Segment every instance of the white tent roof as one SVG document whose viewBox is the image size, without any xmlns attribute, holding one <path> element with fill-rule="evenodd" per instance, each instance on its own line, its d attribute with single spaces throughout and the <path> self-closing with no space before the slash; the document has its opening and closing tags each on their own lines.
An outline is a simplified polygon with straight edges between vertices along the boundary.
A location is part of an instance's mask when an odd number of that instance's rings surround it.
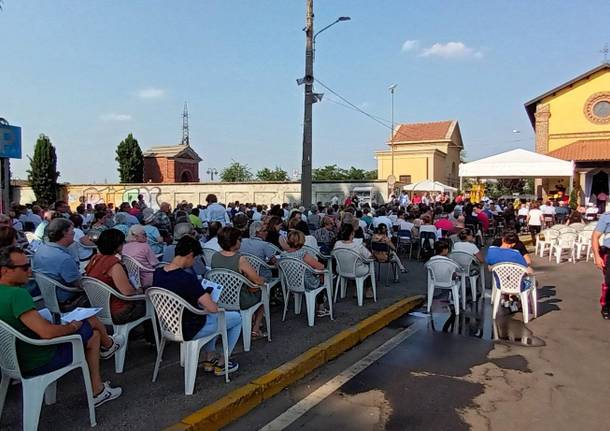
<svg viewBox="0 0 610 431">
<path fill-rule="evenodd" d="M 574 169 L 573 162 L 563 160 L 540 154 L 523 149 L 516 149 L 482 159 L 467 163 L 461 163 L 459 166 L 459 177 L 466 177 L 494 178 L 503 177 L 516 178 L 529 177 L 569 177 L 573 175 Z"/>
<path fill-rule="evenodd" d="M 414 183 L 403 186 L 403 190 L 415 192 L 419 191 L 440 192 L 453 192 L 457 191 L 457 189 L 447 185 L 441 183 L 437 181 L 427 180 Z"/>
</svg>

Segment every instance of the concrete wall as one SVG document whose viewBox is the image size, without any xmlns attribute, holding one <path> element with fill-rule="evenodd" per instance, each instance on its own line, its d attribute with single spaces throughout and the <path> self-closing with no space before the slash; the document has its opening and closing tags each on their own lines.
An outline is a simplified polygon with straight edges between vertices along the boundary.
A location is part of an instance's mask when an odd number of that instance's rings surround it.
<svg viewBox="0 0 610 431">
<path fill-rule="evenodd" d="M 153 208 L 158 208 L 160 203 L 165 201 L 174 206 L 183 200 L 197 204 L 204 203 L 206 195 L 212 193 L 217 195 L 220 202 L 226 203 L 236 201 L 269 205 L 283 202 L 296 203 L 300 202 L 300 182 L 265 182 L 227 183 L 213 182 L 215 183 L 143 184 L 67 184 L 62 188 L 61 196 L 74 208 L 81 202 L 93 204 L 105 202 L 117 205 L 124 201 L 130 202 L 137 199 L 138 194 L 142 194 L 147 204 Z M 385 181 L 374 181 L 362 182 L 317 182 L 313 184 L 313 197 L 314 201 L 328 202 L 334 195 L 338 196 L 341 200 L 356 187 L 371 186 L 376 187 L 384 200 L 387 200 L 387 185 Z M 32 202 L 36 199 L 30 186 L 12 186 L 13 201 L 24 204 Z"/>
</svg>

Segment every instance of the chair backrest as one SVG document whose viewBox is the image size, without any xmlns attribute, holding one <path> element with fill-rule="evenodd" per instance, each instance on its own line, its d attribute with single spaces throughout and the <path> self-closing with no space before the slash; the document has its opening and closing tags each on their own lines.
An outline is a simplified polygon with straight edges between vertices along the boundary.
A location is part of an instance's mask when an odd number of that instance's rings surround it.
<svg viewBox="0 0 610 431">
<path fill-rule="evenodd" d="M 244 276 L 236 272 L 226 269 L 212 269 L 206 273 L 206 279 L 207 279 L 222 286 L 222 289 L 219 298 L 217 302 L 218 306 L 230 310 L 240 310 L 240 292 L 242 288 L 246 288 L 250 284 Z"/>
<path fill-rule="evenodd" d="M 203 255 L 204 261 L 206 266 L 211 267 L 212 257 L 217 251 L 215 249 L 203 247 Z"/>
<path fill-rule="evenodd" d="M 27 342 L 27 338 L 6 323 L 0 320 L 0 369 L 2 369 L 3 374 L 6 374 L 12 378 L 21 379 L 21 373 L 17 355 L 16 344 L 17 337 Z"/>
<path fill-rule="evenodd" d="M 290 257 L 281 257 L 278 261 L 278 266 L 280 274 L 280 278 L 285 291 L 305 292 L 305 274 L 307 270 L 311 271 L 310 266 L 298 259 Z"/>
<path fill-rule="evenodd" d="M 568 233 L 572 233 L 576 234 L 577 233 L 576 229 L 573 228 L 569 226 L 564 226 L 559 230 L 560 234 Z"/>
<path fill-rule="evenodd" d="M 180 342 L 184 341 L 182 329 L 182 321 L 184 310 L 188 305 L 185 300 L 176 294 L 168 290 L 157 287 L 151 287 L 146 290 L 146 294 L 152 303 L 156 313 L 163 337 L 172 341 Z"/>
<path fill-rule="evenodd" d="M 470 267 L 473 262 L 474 256 L 468 252 L 462 251 L 452 251 L 448 257 L 459 265 L 463 271 L 470 272 Z"/>
<path fill-rule="evenodd" d="M 495 265 L 491 268 L 492 276 L 496 282 L 495 286 L 503 292 L 515 294 L 519 294 L 522 290 L 523 280 L 527 273 L 527 267 L 513 263 L 500 263 Z"/>
<path fill-rule="evenodd" d="M 265 267 L 267 262 L 263 262 L 265 261 L 259 257 L 252 254 L 246 253 L 240 253 L 241 256 L 244 257 L 253 268 L 256 272 L 256 273 L 260 275 L 261 268 Z"/>
<path fill-rule="evenodd" d="M 578 240 L 582 243 L 586 243 L 590 241 L 592 237 L 594 231 L 592 230 L 584 230 L 578 233 Z"/>
<path fill-rule="evenodd" d="M 580 231 L 584 229 L 585 225 L 584 223 L 572 223 L 574 224 L 570 224 L 569 227 L 576 230 L 576 231 Z"/>
<path fill-rule="evenodd" d="M 567 226 L 559 224 L 558 224 L 551 226 L 550 229 L 553 230 L 560 230 L 567 227 Z"/>
<path fill-rule="evenodd" d="M 140 271 L 141 265 L 136 260 L 131 257 L 126 255 L 122 255 L 122 262 L 125 266 L 129 278 L 134 284 L 134 288 L 141 288 L 141 276 Z"/>
<path fill-rule="evenodd" d="M 397 234 L 399 240 L 412 240 L 412 232 L 409 230 L 399 230 Z"/>
<path fill-rule="evenodd" d="M 585 231 L 594 231 L 597 224 L 597 222 L 592 222 L 587 224 L 586 224 L 583 229 Z"/>
<path fill-rule="evenodd" d="M 431 281 L 437 286 L 442 287 L 450 287 L 454 284 L 453 279 L 454 273 L 461 270 L 460 266 L 452 260 L 446 257 L 437 256 L 427 261 L 424 268 L 426 268 Z"/>
<path fill-rule="evenodd" d="M 316 257 L 321 258 L 325 260 L 328 258 L 328 255 L 323 254 L 321 251 L 313 247 L 307 245 L 303 245 L 303 249 L 309 254 L 315 255 Z"/>
<path fill-rule="evenodd" d="M 556 229 L 551 229 L 546 229 L 543 234 L 545 240 L 553 240 L 558 238 L 560 234 L 560 231 Z"/>
<path fill-rule="evenodd" d="M 573 247 L 578 235 L 576 232 L 565 232 L 561 231 L 561 232 L 558 238 L 557 237 L 557 242 L 559 246 L 564 248 Z"/>
<path fill-rule="evenodd" d="M 356 268 L 358 264 L 366 263 L 360 254 L 353 250 L 344 248 L 337 248 L 332 251 L 331 255 L 336 259 L 337 265 L 337 272 L 340 276 L 353 278 L 356 277 Z"/>
<path fill-rule="evenodd" d="M 45 305 L 51 313 L 59 314 L 61 313 L 58 302 L 56 288 L 60 283 L 48 276 L 44 274 L 38 272 L 34 272 L 33 275 L 36 282 L 41 292 Z"/>
<path fill-rule="evenodd" d="M 272 243 L 268 243 L 268 245 L 273 251 L 275 255 L 283 253 L 282 252 L 282 250 L 273 244 Z"/>
<path fill-rule="evenodd" d="M 102 309 L 96 316 L 104 325 L 113 325 L 111 314 L 110 305 L 110 299 L 114 292 L 113 288 L 95 278 L 86 276 L 81 279 L 81 285 L 87 296 L 92 307 L 98 307 Z"/>
</svg>

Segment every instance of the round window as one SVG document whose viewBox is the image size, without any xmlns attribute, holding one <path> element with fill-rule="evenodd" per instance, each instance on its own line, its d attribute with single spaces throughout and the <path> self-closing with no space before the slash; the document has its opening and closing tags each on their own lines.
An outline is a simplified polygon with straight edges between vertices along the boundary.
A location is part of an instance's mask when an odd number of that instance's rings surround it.
<svg viewBox="0 0 610 431">
<path fill-rule="evenodd" d="M 594 115 L 601 118 L 605 118 L 610 117 L 610 101 L 603 100 L 598 102 L 594 105 L 592 110 Z"/>
<path fill-rule="evenodd" d="M 596 93 L 590 96 L 587 100 L 584 107 L 584 113 L 588 120 L 596 124 L 610 124 L 610 92 L 599 92 L 601 93 Z"/>
</svg>

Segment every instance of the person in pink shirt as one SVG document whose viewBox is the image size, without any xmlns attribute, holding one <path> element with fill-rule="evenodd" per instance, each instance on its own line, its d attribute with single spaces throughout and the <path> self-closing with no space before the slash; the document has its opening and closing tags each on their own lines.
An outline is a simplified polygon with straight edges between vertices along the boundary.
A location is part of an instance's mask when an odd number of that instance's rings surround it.
<svg viewBox="0 0 610 431">
<path fill-rule="evenodd" d="M 421 197 L 415 193 L 414 192 L 413 198 L 412 200 L 413 204 L 417 205 L 421 203 L 422 201 Z"/>
<path fill-rule="evenodd" d="M 440 219 L 437 220 L 434 224 L 435 228 L 437 229 L 447 233 L 450 235 L 454 233 L 455 233 L 455 225 L 448 219 L 448 215 L 446 214 L 442 214 Z"/>
<path fill-rule="evenodd" d="M 127 241 L 122 250 L 122 254 L 130 257 L 134 259 L 144 267 L 152 269 L 153 271 L 149 272 L 143 271 L 140 272 L 141 284 L 143 288 L 152 286 L 153 276 L 154 269 L 158 264 L 159 262 L 155 254 L 147 241 L 147 237 L 143 225 L 132 225 L 129 229 L 126 241 Z"/>
</svg>

